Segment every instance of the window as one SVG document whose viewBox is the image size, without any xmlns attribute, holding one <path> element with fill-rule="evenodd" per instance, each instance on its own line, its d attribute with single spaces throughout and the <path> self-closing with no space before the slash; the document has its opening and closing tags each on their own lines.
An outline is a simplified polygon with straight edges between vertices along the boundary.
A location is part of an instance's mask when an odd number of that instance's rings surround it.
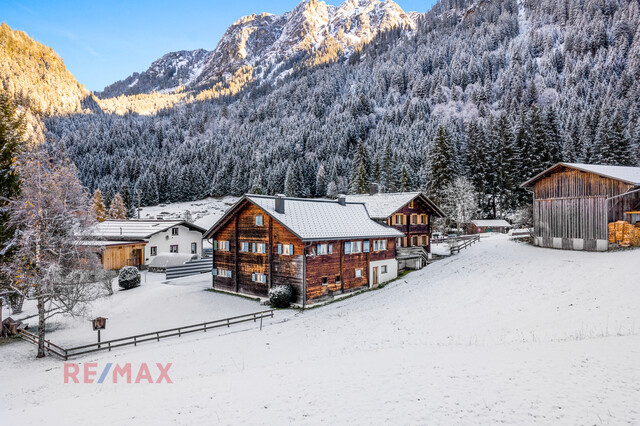
<svg viewBox="0 0 640 426">
<path fill-rule="evenodd" d="M 414 202 L 413 200 L 409 202 L 408 207 L 410 208 L 414 208 Z"/>
<path fill-rule="evenodd" d="M 191 244 L 191 254 L 197 254 L 197 243 L 193 242 Z"/>
<path fill-rule="evenodd" d="M 229 241 L 220 240 L 218 241 L 214 241 L 214 250 L 225 251 L 229 251 Z"/>
<path fill-rule="evenodd" d="M 252 251 L 255 253 L 262 254 L 266 253 L 266 244 L 264 243 L 253 243 L 252 246 Z"/>
<path fill-rule="evenodd" d="M 418 237 L 414 236 L 411 239 L 411 245 L 413 246 L 417 246 L 418 244 Z"/>
<path fill-rule="evenodd" d="M 381 268 L 381 274 L 386 274 L 387 272 L 387 265 L 382 265 Z"/>
<path fill-rule="evenodd" d="M 414 214 L 411 214 L 411 224 L 415 225 L 416 224 L 418 223 L 418 215 Z"/>
<path fill-rule="evenodd" d="M 256 282 L 265 283 L 267 282 L 267 278 L 266 274 L 260 273 L 252 273 L 252 281 Z"/>
<path fill-rule="evenodd" d="M 422 245 L 424 246 L 428 245 L 428 237 L 426 236 L 422 236 Z"/>
<path fill-rule="evenodd" d="M 322 284 L 323 286 L 327 286 L 328 284 L 328 278 L 326 277 L 322 277 Z"/>
<path fill-rule="evenodd" d="M 178 245 L 170 245 L 170 253 L 178 253 Z"/>
<path fill-rule="evenodd" d="M 396 244 L 398 247 L 402 247 L 402 238 L 397 238 Z"/>
<path fill-rule="evenodd" d="M 152 256 L 156 256 L 157 254 L 157 248 L 158 247 L 154 246 L 150 248 L 150 255 Z"/>
<path fill-rule="evenodd" d="M 362 276 L 362 269 L 355 269 L 355 277 L 357 278 L 361 278 Z"/>
<path fill-rule="evenodd" d="M 317 255 L 324 255 L 328 254 L 328 248 L 327 244 L 317 244 L 316 249 Z"/>
<path fill-rule="evenodd" d="M 294 245 L 292 244 L 287 245 L 279 244 L 277 245 L 278 253 L 278 254 L 287 255 L 294 255 Z"/>
<path fill-rule="evenodd" d="M 361 253 L 362 251 L 362 241 L 355 241 L 351 242 L 351 253 Z"/>
<path fill-rule="evenodd" d="M 240 245 L 240 252 L 249 252 L 250 250 L 250 243 L 248 242 L 241 242 Z"/>
<path fill-rule="evenodd" d="M 232 270 L 214 268 L 212 270 L 212 274 L 215 276 L 230 278 L 232 277 Z"/>
<path fill-rule="evenodd" d="M 422 214 L 421 217 L 421 223 L 424 224 L 428 224 L 428 216 L 426 214 Z"/>
<path fill-rule="evenodd" d="M 175 236 L 179 235 L 179 228 L 175 227 L 176 228 L 172 228 L 171 232 L 173 236 Z"/>
<path fill-rule="evenodd" d="M 338 284 L 342 283 L 341 282 L 341 277 L 340 275 L 336 275 L 335 279 L 335 283 Z"/>
<path fill-rule="evenodd" d="M 374 240 L 373 245 L 374 246 L 373 250 L 374 252 L 387 250 L 386 249 L 386 240 Z"/>
<path fill-rule="evenodd" d="M 264 219 L 263 215 L 256 215 L 255 218 L 255 225 L 258 226 L 263 226 L 264 222 Z"/>
<path fill-rule="evenodd" d="M 368 253 L 370 250 L 370 242 L 369 240 L 365 240 L 364 242 L 363 240 L 363 252 Z"/>
</svg>

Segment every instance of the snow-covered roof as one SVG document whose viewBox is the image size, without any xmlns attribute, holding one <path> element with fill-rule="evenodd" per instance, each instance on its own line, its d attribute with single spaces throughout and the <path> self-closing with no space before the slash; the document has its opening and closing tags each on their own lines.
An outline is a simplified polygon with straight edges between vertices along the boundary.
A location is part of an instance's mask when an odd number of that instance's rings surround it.
<svg viewBox="0 0 640 426">
<path fill-rule="evenodd" d="M 511 227 L 513 226 L 506 221 L 504 220 L 473 220 L 471 221 L 475 226 L 480 227 Z"/>
<path fill-rule="evenodd" d="M 134 239 L 143 239 L 148 238 L 157 233 L 162 232 L 174 227 L 181 225 L 200 232 L 204 232 L 205 230 L 197 226 L 181 220 L 108 220 L 100 222 L 90 231 L 90 235 L 107 239 L 111 239 L 115 238 L 123 240 Z"/>
<path fill-rule="evenodd" d="M 177 266 L 182 265 L 187 262 L 196 258 L 198 256 L 193 254 L 179 253 L 171 253 L 161 252 L 157 256 L 153 257 L 149 264 L 150 267 L 165 268 L 171 266 Z"/>
<path fill-rule="evenodd" d="M 575 169 L 596 174 L 600 176 L 615 179 L 636 186 L 640 186 L 640 167 L 617 166 L 605 165 L 599 165 L 576 163 L 559 163 L 544 171 L 521 185 L 523 187 L 530 186 L 535 182 L 557 168 L 564 166 Z"/>
<path fill-rule="evenodd" d="M 79 245 L 86 246 L 113 246 L 122 245 L 143 244 L 147 244 L 149 241 L 135 240 L 107 240 L 102 241 L 100 240 L 82 240 Z"/>
<path fill-rule="evenodd" d="M 336 239 L 402 237 L 403 233 L 392 228 L 378 223 L 371 219 L 363 203 L 347 202 L 344 206 L 333 200 L 307 199 L 285 197 L 285 209 L 283 214 L 275 211 L 275 197 L 247 194 L 220 219 L 207 233 L 208 236 L 219 226 L 224 223 L 232 211 L 246 200 L 258 206 L 274 219 L 304 241 L 337 240 Z"/>
<path fill-rule="evenodd" d="M 428 204 L 440 215 L 444 216 L 441 210 L 430 200 L 426 196 L 420 192 L 403 192 L 399 193 L 378 193 L 371 195 L 367 194 L 347 195 L 347 201 L 350 202 L 364 203 L 371 218 L 376 219 L 386 219 L 392 215 L 411 201 L 420 196 L 424 197 Z"/>
</svg>

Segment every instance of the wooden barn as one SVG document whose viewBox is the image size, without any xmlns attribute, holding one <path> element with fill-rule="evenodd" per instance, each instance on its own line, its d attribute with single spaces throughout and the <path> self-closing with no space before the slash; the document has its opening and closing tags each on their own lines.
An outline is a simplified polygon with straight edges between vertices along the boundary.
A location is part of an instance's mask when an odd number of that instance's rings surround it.
<svg viewBox="0 0 640 426">
<path fill-rule="evenodd" d="M 538 246 L 573 250 L 606 251 L 609 246 L 609 224 L 632 219 L 631 212 L 640 210 L 640 167 L 630 167 L 581 164 L 559 163 L 534 177 L 520 186 L 530 189 L 533 196 L 534 243 Z"/>
<path fill-rule="evenodd" d="M 513 226 L 505 220 L 495 219 L 485 219 L 483 220 L 472 220 L 465 228 L 466 233 L 470 234 L 489 233 L 494 232 L 507 233 Z"/>
<path fill-rule="evenodd" d="M 280 284 L 291 284 L 296 292 L 296 302 L 304 306 L 309 302 L 356 290 L 365 287 L 372 287 L 397 277 L 397 262 L 395 256 L 395 239 L 404 236 L 401 232 L 371 220 L 363 203 L 346 202 L 345 197 L 339 197 L 338 201 L 288 198 L 283 196 L 244 195 L 204 236 L 213 241 L 213 288 L 222 290 L 267 298 L 270 287 Z"/>
</svg>

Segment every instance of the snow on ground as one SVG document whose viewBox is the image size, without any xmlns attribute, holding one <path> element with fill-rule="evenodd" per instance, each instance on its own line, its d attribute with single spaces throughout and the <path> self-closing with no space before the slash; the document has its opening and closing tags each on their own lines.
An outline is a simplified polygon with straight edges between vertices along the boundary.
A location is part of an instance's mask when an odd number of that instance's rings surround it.
<svg viewBox="0 0 640 426">
<path fill-rule="evenodd" d="M 143 207 L 140 216 L 143 219 L 154 219 L 160 217 L 164 219 L 180 218 L 183 219 L 187 210 L 191 213 L 193 223 L 203 228 L 208 229 L 221 217 L 228 208 L 238 201 L 239 197 L 228 196 L 220 198 L 208 198 L 196 201 L 161 204 L 154 206 Z"/>
<path fill-rule="evenodd" d="M 34 347 L 21 342 L 0 346 L 0 399 L 11 402 L 0 407 L 0 417 L 9 424 L 62 423 L 119 424 L 123 423 L 232 424 L 491 424 L 500 422 L 510 424 L 636 424 L 640 422 L 640 335 L 640 284 L 636 273 L 640 251 L 601 253 L 570 252 L 536 248 L 499 235 L 486 238 L 459 253 L 410 274 L 380 289 L 302 313 L 295 311 L 278 311 L 261 332 L 254 327 L 197 335 L 79 358 L 79 362 L 97 362 L 101 368 L 106 362 L 173 362 L 170 372 L 174 384 L 63 384 L 62 362 L 52 358 L 33 360 Z M 213 303 L 226 304 L 229 296 L 205 292 L 184 298 L 184 293 L 198 289 L 197 279 L 175 287 L 183 297 L 163 298 L 166 288 L 148 303 L 167 316 L 191 315 Z M 132 322 L 139 307 L 123 305 L 120 312 L 130 312 Z"/>
</svg>

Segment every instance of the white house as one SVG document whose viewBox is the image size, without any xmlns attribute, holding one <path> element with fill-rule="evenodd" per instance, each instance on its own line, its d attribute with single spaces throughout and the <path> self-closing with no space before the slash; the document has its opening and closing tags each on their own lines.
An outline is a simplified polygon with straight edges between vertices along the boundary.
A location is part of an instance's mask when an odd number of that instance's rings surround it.
<svg viewBox="0 0 640 426">
<path fill-rule="evenodd" d="M 104 240 L 141 240 L 147 243 L 144 248 L 144 264 L 148 264 L 154 257 L 161 253 L 176 253 L 197 255 L 202 258 L 203 252 L 203 246 L 202 241 L 203 235 L 206 230 L 188 222 L 180 220 L 155 220 L 133 219 L 131 220 L 108 220 L 98 223 L 92 234 Z"/>
</svg>

